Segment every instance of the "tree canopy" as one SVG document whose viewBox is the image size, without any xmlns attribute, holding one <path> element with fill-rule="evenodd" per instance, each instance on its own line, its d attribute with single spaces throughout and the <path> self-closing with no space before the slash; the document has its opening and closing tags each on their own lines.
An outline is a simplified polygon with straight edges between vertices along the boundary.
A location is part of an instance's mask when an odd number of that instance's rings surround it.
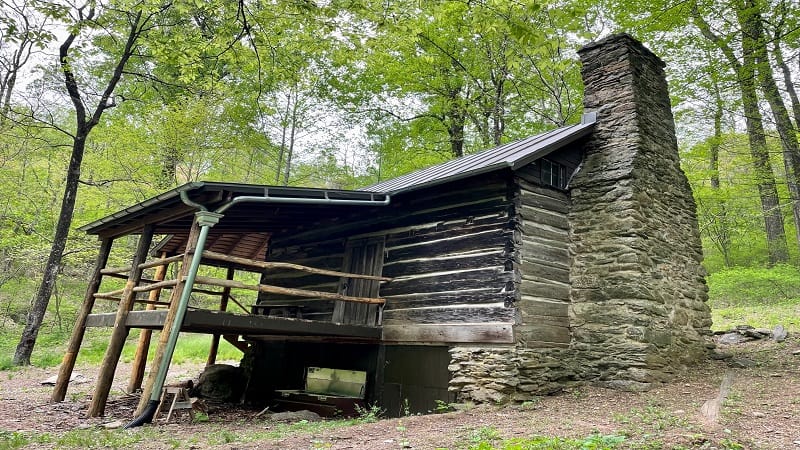
<svg viewBox="0 0 800 450">
<path fill-rule="evenodd" d="M 4 0 L 0 16 L 0 185 L 5 193 L 0 220 L 0 271 L 6 276 L 38 276 L 44 281 L 26 322 L 35 329 L 44 313 L 58 273 L 79 274 L 93 257 L 93 244 L 72 230 L 82 224 L 190 180 L 215 180 L 280 185 L 355 188 L 579 120 L 583 108 L 577 48 L 609 33 L 626 30 L 666 59 L 686 171 L 694 186 L 709 268 L 794 261 L 800 253 L 800 152 L 797 141 L 800 112 L 796 81 L 800 73 L 800 13 L 790 0 L 658 0 L 653 2 L 546 0 L 451 0 L 435 2 L 352 0 L 192 1 L 125 0 L 69 2 L 38 0 Z M 22 339 L 32 346 L 35 334 Z"/>
</svg>

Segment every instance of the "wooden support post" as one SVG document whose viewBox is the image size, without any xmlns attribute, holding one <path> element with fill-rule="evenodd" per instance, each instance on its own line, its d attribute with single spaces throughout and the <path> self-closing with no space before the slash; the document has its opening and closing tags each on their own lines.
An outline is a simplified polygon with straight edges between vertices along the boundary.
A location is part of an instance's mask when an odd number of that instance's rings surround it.
<svg viewBox="0 0 800 450">
<path fill-rule="evenodd" d="M 133 306 L 136 293 L 132 290 L 138 283 L 143 271 L 137 266 L 146 260 L 154 232 L 154 225 L 146 225 L 141 234 L 133 260 L 131 271 L 119 304 L 113 331 L 99 372 L 94 394 L 87 415 L 91 417 L 103 416 L 106 403 L 116 369 L 128 332 L 126 321 L 129 312 Z"/>
<path fill-rule="evenodd" d="M 60 402 L 64 400 L 70 379 L 85 332 L 85 325 L 87 316 L 92 312 L 95 300 L 94 294 L 98 292 L 102 280 L 102 276 L 101 272 L 107 263 L 111 248 L 113 243 L 113 239 L 109 238 L 102 239 L 94 270 L 89 281 L 87 289 L 81 309 L 78 314 L 67 349 L 62 361 L 59 371 L 55 387 L 51 397 L 51 402 Z"/>
<path fill-rule="evenodd" d="M 188 274 L 192 258 L 194 254 L 200 234 L 200 227 L 198 223 L 197 217 L 195 217 L 188 236 L 186 244 L 186 249 L 177 278 L 179 282 L 172 291 L 169 300 L 170 305 L 161 331 L 159 335 L 159 340 L 155 355 L 153 357 L 153 365 L 149 372 L 137 410 L 136 416 L 140 416 L 151 399 L 153 388 L 165 354 L 169 337 L 169 331 L 172 327 L 178 312 L 179 304 L 180 299 L 185 286 L 185 279 Z"/>
<path fill-rule="evenodd" d="M 213 334 L 207 362 L 207 366 L 215 364 L 221 335 L 219 334 Z M 231 287 L 225 287 L 222 292 L 219 310 L 223 312 L 227 310 L 228 301 L 230 297 Z M 228 267 L 226 279 L 229 280 L 234 280 L 235 270 L 233 267 Z"/>
<path fill-rule="evenodd" d="M 144 375 L 152 333 L 151 329 L 141 329 L 135 356 L 131 371 L 130 381 L 127 390 L 128 394 L 134 392 L 141 387 Z M 148 299 L 151 303 L 147 304 L 146 310 L 154 310 L 162 289 L 151 290 Z M 169 264 L 165 264 L 157 267 L 154 276 L 155 281 L 164 281 Z M 162 259 L 166 257 L 166 253 L 162 253 Z"/>
</svg>

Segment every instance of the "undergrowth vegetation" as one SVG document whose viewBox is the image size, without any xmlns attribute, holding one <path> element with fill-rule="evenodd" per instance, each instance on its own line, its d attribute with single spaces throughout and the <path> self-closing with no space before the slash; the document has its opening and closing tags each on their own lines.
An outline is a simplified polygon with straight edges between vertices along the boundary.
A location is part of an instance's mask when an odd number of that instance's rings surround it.
<svg viewBox="0 0 800 450">
<path fill-rule="evenodd" d="M 800 332 L 800 269 L 787 265 L 779 265 L 771 268 L 735 268 L 719 271 L 708 276 L 707 280 L 709 288 L 709 303 L 714 321 L 713 328 L 717 330 L 726 330 L 739 325 L 748 325 L 756 327 L 771 328 L 781 324 L 790 332 Z"/>
</svg>

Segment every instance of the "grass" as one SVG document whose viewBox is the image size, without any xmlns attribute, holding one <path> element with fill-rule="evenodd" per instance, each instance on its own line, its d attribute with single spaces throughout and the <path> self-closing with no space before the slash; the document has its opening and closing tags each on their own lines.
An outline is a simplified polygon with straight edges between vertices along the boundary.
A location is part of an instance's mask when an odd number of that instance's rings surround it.
<svg viewBox="0 0 800 450">
<path fill-rule="evenodd" d="M 800 332 L 800 270 L 794 266 L 781 265 L 771 268 L 733 268 L 714 273 L 708 277 L 709 295 L 709 304 L 712 308 L 713 330 L 727 330 L 739 325 L 747 325 L 771 329 L 777 325 L 782 325 L 791 333 Z"/>
<path fill-rule="evenodd" d="M 617 448 L 625 441 L 625 437 L 614 435 L 604 435 L 596 434 L 582 439 L 576 439 L 556 437 L 540 436 L 535 436 L 528 438 L 517 438 L 506 440 L 500 442 L 488 441 L 482 441 L 469 447 L 470 450 L 609 450 Z"/>
</svg>

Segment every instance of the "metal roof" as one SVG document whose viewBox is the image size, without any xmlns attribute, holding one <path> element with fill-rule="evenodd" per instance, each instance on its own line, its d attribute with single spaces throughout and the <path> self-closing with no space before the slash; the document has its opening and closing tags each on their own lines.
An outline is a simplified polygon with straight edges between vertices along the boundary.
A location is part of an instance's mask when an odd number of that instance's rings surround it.
<svg viewBox="0 0 800 450">
<path fill-rule="evenodd" d="M 562 127 L 551 131 L 452 160 L 363 188 L 362 191 L 380 192 L 388 194 L 395 194 L 432 186 L 504 168 L 518 169 L 590 133 L 596 121 L 596 112 L 584 114 L 580 124 Z"/>
<path fill-rule="evenodd" d="M 389 196 L 385 194 L 363 191 L 284 187 L 218 182 L 191 182 L 80 227 L 80 231 L 103 236 L 117 236 L 140 232 L 145 224 L 156 224 L 156 234 L 174 234 L 188 231 L 193 219 L 193 215 L 201 206 L 213 211 L 223 208 L 228 219 L 214 228 L 215 232 L 271 232 L 299 224 L 306 224 L 322 218 L 343 216 L 355 207 L 367 207 L 388 204 Z M 244 199 L 251 202 L 237 202 Z"/>
<path fill-rule="evenodd" d="M 417 171 L 354 191 L 346 190 L 287 187 L 217 182 L 192 182 L 183 185 L 83 226 L 78 229 L 91 234 L 111 237 L 140 232 L 145 224 L 155 224 L 157 234 L 174 234 L 187 233 L 195 212 L 201 207 L 224 210 L 228 220 L 214 228 L 216 233 L 268 233 L 297 226 L 307 226 L 324 218 L 344 217 L 355 213 L 354 207 L 359 208 L 387 206 L 392 195 L 441 184 L 504 168 L 518 169 L 589 134 L 595 124 L 595 113 L 584 114 L 581 124 L 564 127 Z"/>
</svg>

